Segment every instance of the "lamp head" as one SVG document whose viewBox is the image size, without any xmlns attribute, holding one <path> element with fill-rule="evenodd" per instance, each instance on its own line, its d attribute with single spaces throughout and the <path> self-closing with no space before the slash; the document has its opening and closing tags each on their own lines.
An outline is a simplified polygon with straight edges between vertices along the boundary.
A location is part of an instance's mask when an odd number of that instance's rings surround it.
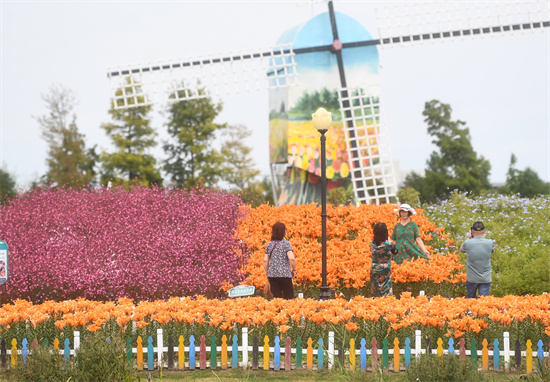
<svg viewBox="0 0 550 382">
<path fill-rule="evenodd" d="M 318 130 L 325 130 L 325 131 L 330 127 L 332 120 L 332 116 L 331 118 L 332 113 L 321 107 L 313 114 L 312 115 L 312 119 L 314 127 Z"/>
</svg>

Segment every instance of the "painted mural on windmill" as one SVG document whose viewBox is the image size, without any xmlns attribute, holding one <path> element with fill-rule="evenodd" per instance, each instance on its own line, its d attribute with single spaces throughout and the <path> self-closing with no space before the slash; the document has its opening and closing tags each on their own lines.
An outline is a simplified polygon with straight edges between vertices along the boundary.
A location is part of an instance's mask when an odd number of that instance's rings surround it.
<svg viewBox="0 0 550 382">
<path fill-rule="evenodd" d="M 320 145 L 319 134 L 312 124 L 311 117 L 318 107 L 323 107 L 333 114 L 333 123 L 327 134 L 327 184 L 328 190 L 339 187 L 347 188 L 351 183 L 349 158 L 341 116 L 338 92 L 340 81 L 336 55 L 329 51 L 315 51 L 317 52 L 296 53 L 295 58 L 297 66 L 298 86 L 273 88 L 269 91 L 270 123 L 270 163 L 273 171 L 279 175 L 280 193 L 275 197 L 279 204 L 301 204 L 315 202 L 320 199 Z M 293 50 L 333 44 L 333 37 L 329 12 L 318 15 L 300 26 L 293 27 L 282 34 L 276 44 L 293 43 Z M 348 84 L 378 84 L 378 52 L 376 46 L 363 46 L 342 49 L 342 56 Z M 344 44 L 350 42 L 372 40 L 370 34 L 359 22 L 344 14 L 335 12 L 340 41 Z M 372 151 L 376 149 L 375 125 L 380 121 L 374 120 L 372 129 L 367 127 L 364 139 L 370 139 L 369 145 Z"/>
</svg>

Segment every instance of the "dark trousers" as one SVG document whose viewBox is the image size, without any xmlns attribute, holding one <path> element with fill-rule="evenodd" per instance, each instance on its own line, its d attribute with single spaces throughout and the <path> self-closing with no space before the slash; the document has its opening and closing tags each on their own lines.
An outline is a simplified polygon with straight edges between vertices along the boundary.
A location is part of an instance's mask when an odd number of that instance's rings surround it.
<svg viewBox="0 0 550 382">
<path fill-rule="evenodd" d="M 467 281 L 466 284 L 466 289 L 467 291 L 466 298 L 477 298 L 476 296 L 476 292 L 478 292 L 478 296 L 489 296 L 489 294 L 491 283 L 472 283 Z"/>
<path fill-rule="evenodd" d="M 276 277 L 272 277 L 267 279 L 269 280 L 271 291 L 275 299 L 276 298 L 293 299 L 294 297 L 294 293 L 292 281 L 292 278 Z"/>
</svg>

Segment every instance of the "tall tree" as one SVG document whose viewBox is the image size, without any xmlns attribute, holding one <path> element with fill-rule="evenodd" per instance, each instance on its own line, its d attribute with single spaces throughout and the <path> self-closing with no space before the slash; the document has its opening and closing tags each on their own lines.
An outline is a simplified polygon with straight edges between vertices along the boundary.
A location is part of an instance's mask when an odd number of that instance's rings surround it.
<svg viewBox="0 0 550 382">
<path fill-rule="evenodd" d="M 254 161 L 251 155 L 252 149 L 245 144 L 245 140 L 251 135 L 251 131 L 244 125 L 229 125 L 224 132 L 221 153 L 224 160 L 222 167 L 223 171 L 222 179 L 231 185 L 241 189 L 248 188 L 254 183 L 256 183 L 255 179 L 261 172 L 254 167 Z"/>
<path fill-rule="evenodd" d="M 546 195 L 550 194 L 550 183 L 544 181 L 540 179 L 537 173 L 528 167 L 523 171 L 515 168 L 517 161 L 516 157 L 512 152 L 509 168 L 507 173 L 506 184 L 498 190 L 500 193 L 507 194 L 519 194 L 523 197 L 530 198 L 541 194 Z"/>
<path fill-rule="evenodd" d="M 451 116 L 452 110 L 450 105 L 442 103 L 436 100 L 426 102 L 423 114 L 428 127 L 428 134 L 433 137 L 432 143 L 439 149 L 432 153 L 428 161 L 424 178 L 414 172 L 405 178 L 407 184 L 420 192 L 420 198 L 424 201 L 434 202 L 438 199 L 446 198 L 453 190 L 468 191 L 476 194 L 491 188 L 488 178 L 490 173 L 490 163 L 481 156 L 477 155 L 471 144 L 469 130 L 463 121 L 452 121 Z"/>
<path fill-rule="evenodd" d="M 13 198 L 16 194 L 15 188 L 16 184 L 10 173 L 0 168 L 0 204 L 7 203 L 8 200 Z"/>
<path fill-rule="evenodd" d="M 204 98 L 177 102 L 169 105 L 167 109 L 168 120 L 167 129 L 170 139 L 164 143 L 163 148 L 168 157 L 164 162 L 164 169 L 172 182 L 178 186 L 192 186 L 200 184 L 211 186 L 221 178 L 223 158 L 219 151 L 213 147 L 217 131 L 226 125 L 214 123 L 214 120 L 222 109 L 222 103 L 215 104 L 210 97 Z M 200 94 L 204 94 L 204 89 L 199 89 Z"/>
<path fill-rule="evenodd" d="M 45 176 L 45 182 L 60 186 L 65 185 L 72 187 L 81 187 L 92 182 L 96 174 L 95 169 L 95 149 L 86 150 L 85 143 L 85 136 L 79 132 L 76 123 L 76 117 L 73 111 L 76 101 L 76 97 L 72 91 L 61 86 L 52 86 L 47 94 L 42 96 L 48 110 L 48 114 L 36 118 L 42 130 L 42 136 L 49 145 L 47 158 L 48 170 Z"/>
<path fill-rule="evenodd" d="M 130 107 L 116 109 L 113 104 L 109 112 L 114 122 L 100 125 L 111 139 L 117 151 L 111 153 L 103 152 L 100 157 L 103 168 L 101 176 L 101 184 L 108 184 L 109 180 L 113 185 L 119 185 L 140 183 L 146 186 L 154 184 L 162 185 L 162 178 L 159 171 L 156 167 L 156 160 L 152 155 L 148 154 L 148 150 L 157 144 L 155 140 L 156 134 L 152 127 L 149 115 L 153 106 L 147 105 L 135 106 L 132 98 L 127 98 Z M 124 94 L 142 93 L 139 87 L 134 85 L 125 87 Z M 142 96 L 136 96 L 137 104 L 142 104 L 144 100 Z M 118 89 L 117 95 L 123 95 L 123 89 Z M 130 85 L 133 81 L 128 77 L 127 81 Z"/>
</svg>

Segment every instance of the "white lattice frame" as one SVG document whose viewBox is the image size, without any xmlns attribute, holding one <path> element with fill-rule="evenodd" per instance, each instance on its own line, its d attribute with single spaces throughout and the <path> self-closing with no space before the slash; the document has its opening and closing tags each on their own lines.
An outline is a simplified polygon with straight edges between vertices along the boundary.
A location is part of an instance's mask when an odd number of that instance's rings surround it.
<svg viewBox="0 0 550 382">
<path fill-rule="evenodd" d="M 376 9 L 380 46 L 395 46 L 404 43 L 410 44 L 430 42 L 445 41 L 449 39 L 461 39 L 485 35 L 502 35 L 502 32 L 512 32 L 517 33 L 537 31 L 547 32 L 547 27 L 550 16 L 550 1 L 534 1 L 508 2 L 443 1 L 400 3 L 396 5 Z"/>
<path fill-rule="evenodd" d="M 112 104 L 115 109 L 122 109 L 159 103 L 167 103 L 200 98 L 213 97 L 218 98 L 223 95 L 262 90 L 296 85 L 297 81 L 296 65 L 292 44 L 284 44 L 265 49 L 251 50 L 243 52 L 212 55 L 205 58 L 179 60 L 170 64 L 162 63 L 137 66 L 133 69 L 128 67 L 110 70 L 108 76 L 110 80 Z M 201 93 L 198 89 L 205 89 Z"/>
<path fill-rule="evenodd" d="M 361 203 L 376 204 L 387 203 L 396 201 L 397 182 L 396 181 L 388 138 L 381 127 L 379 92 L 374 88 L 361 87 L 355 88 L 339 89 L 339 99 L 346 144 L 349 157 L 349 166 L 355 197 Z M 374 134 L 369 135 L 369 130 L 374 130 Z M 344 106 L 347 99 L 349 106 Z M 364 101 L 370 100 L 370 105 Z M 379 163 L 374 163 L 377 159 Z"/>
</svg>

